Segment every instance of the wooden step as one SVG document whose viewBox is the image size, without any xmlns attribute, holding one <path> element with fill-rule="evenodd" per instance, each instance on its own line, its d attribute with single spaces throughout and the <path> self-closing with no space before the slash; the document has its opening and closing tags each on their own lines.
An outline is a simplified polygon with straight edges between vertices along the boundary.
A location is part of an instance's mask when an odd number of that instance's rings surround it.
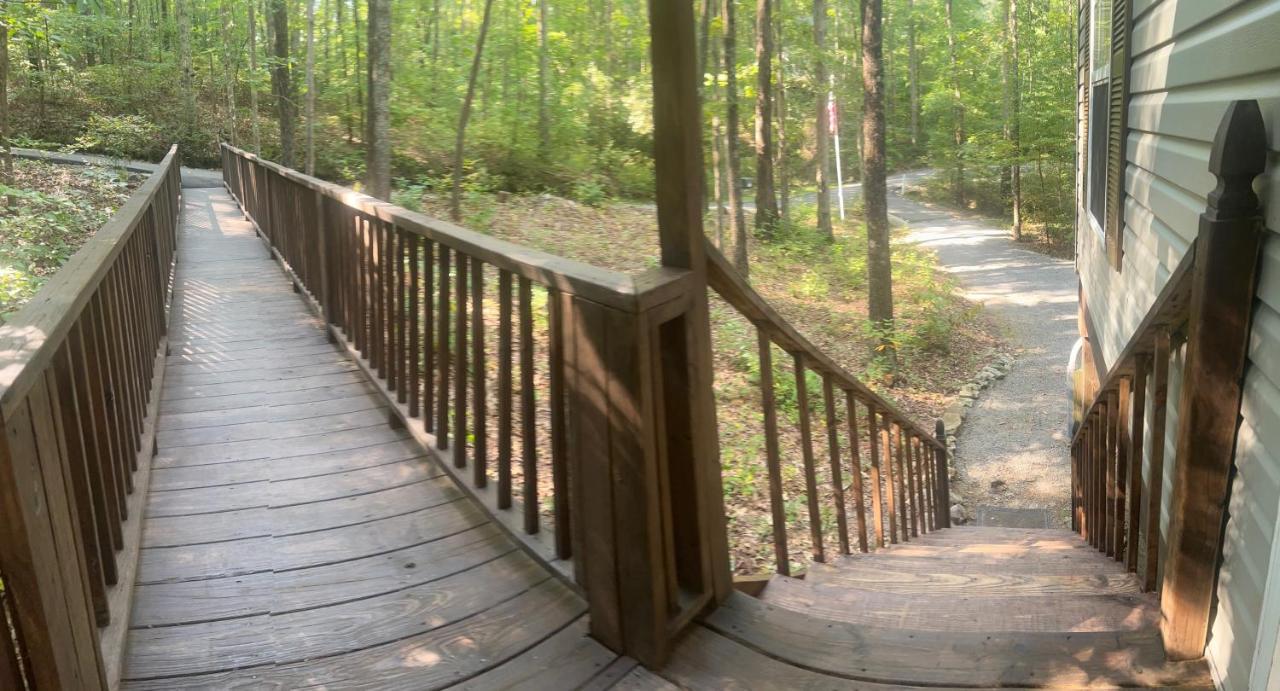
<svg viewBox="0 0 1280 691">
<path fill-rule="evenodd" d="M 905 546 L 891 548 L 867 554 L 858 554 L 838 557 L 830 562 L 837 567 L 849 565 L 922 573 L 949 573 L 953 572 L 998 575 L 1116 575 L 1124 573 L 1124 565 L 1092 550 L 1051 553 L 1019 552 L 1015 553 L 990 553 L 938 548 Z"/>
<path fill-rule="evenodd" d="M 1153 632 L 975 634 L 913 630 L 854 624 L 798 613 L 736 593 L 706 619 L 706 625 L 718 633 L 778 661 L 822 675 L 881 684 L 966 687 L 1113 687 L 1117 686 L 1214 688 L 1205 661 L 1166 662 L 1159 636 Z"/>
<path fill-rule="evenodd" d="M 1061 594 L 1100 595 L 1135 595 L 1141 592 L 1141 583 L 1134 574 L 1048 575 L 996 573 L 964 573 L 951 570 L 936 572 L 924 572 L 913 570 L 892 570 L 878 567 L 874 562 L 860 563 L 849 560 L 838 566 L 816 563 L 809 565 L 806 576 L 808 582 L 852 586 L 886 593 L 947 595 L 952 594 L 980 594 L 1010 596 L 1031 596 Z"/>
<path fill-rule="evenodd" d="M 984 633 L 1017 632 L 1094 632 L 1154 630 L 1159 620 L 1159 609 L 1150 597 L 1139 595 L 1046 594 L 1039 596 L 959 593 L 909 594 L 876 591 L 843 584 L 823 584 L 776 576 L 761 595 L 763 601 L 798 612 L 837 621 L 876 626 L 921 630 Z"/>
</svg>

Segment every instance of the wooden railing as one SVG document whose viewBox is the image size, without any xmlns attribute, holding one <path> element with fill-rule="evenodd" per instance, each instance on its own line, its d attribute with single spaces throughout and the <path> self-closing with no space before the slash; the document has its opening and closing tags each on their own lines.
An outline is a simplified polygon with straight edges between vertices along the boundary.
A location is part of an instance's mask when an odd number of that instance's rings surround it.
<svg viewBox="0 0 1280 691">
<path fill-rule="evenodd" d="M 690 465 L 679 440 L 690 438 L 688 414 L 680 420 L 683 381 L 662 376 L 673 369 L 683 322 L 690 307 L 687 271 L 659 269 L 635 278 L 524 248 L 418 214 L 302 174 L 226 145 L 222 147 L 224 181 L 280 262 L 328 324 L 331 336 L 346 348 L 380 387 L 402 425 L 447 468 L 527 550 L 584 593 L 592 612 L 592 633 L 609 646 L 648 662 L 659 663 L 673 637 L 727 586 L 727 569 L 711 556 L 719 529 L 696 496 L 718 496 L 720 487 L 681 476 Z"/>
<path fill-rule="evenodd" d="M 789 551 L 773 362 L 773 345 L 790 355 L 798 403 L 798 422 L 810 537 L 815 561 L 827 561 L 811 418 L 812 414 L 806 371 L 821 377 L 831 498 L 840 553 L 849 555 L 855 547 L 860 553 L 950 526 L 949 482 L 945 430 L 939 420 L 932 435 L 829 358 L 791 326 L 732 268 L 727 259 L 708 243 L 708 285 L 756 328 L 764 433 L 776 571 L 787 576 L 792 571 Z M 851 542 L 848 514 L 852 502 L 856 545 Z M 868 469 L 869 486 L 865 486 L 862 469 Z M 841 456 L 842 447 L 848 450 L 847 463 Z M 866 420 L 862 434 L 859 429 L 859 418 Z"/>
<path fill-rule="evenodd" d="M 1207 637 L 1232 465 L 1264 228 L 1259 204 L 1251 183 L 1265 169 L 1267 145 L 1264 125 L 1257 101 L 1237 101 L 1230 106 L 1218 131 L 1210 159 L 1210 171 L 1218 178 L 1193 247 L 1186 253 L 1120 355 L 1110 367 L 1071 442 L 1073 527 L 1101 551 L 1125 562 L 1131 572 L 1143 565 L 1145 589 L 1161 591 L 1163 642 L 1171 659 L 1190 659 L 1202 656 Z M 1167 502 L 1169 525 L 1162 534 L 1161 522 L 1170 363 L 1175 351 L 1185 343 L 1180 397 L 1177 403 L 1172 493 Z"/>
<path fill-rule="evenodd" d="M 0 625 L 0 689 L 104 689 L 117 678 L 140 537 L 140 502 L 145 496 L 153 448 L 156 395 L 162 377 L 180 195 L 180 169 L 175 146 L 152 175 L 121 208 L 0 331 L 0 423 L 5 433 L 0 445 L 0 567 L 5 607 Z"/>
</svg>

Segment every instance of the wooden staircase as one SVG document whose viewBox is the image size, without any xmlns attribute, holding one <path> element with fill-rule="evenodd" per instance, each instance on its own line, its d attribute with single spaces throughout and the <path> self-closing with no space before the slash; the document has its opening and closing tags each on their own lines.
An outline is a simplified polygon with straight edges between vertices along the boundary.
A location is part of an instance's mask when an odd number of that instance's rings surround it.
<svg viewBox="0 0 1280 691">
<path fill-rule="evenodd" d="M 840 557 L 827 564 L 814 563 L 802 579 L 776 575 L 758 599 L 737 595 L 705 621 L 706 630 L 691 637 L 698 644 L 680 647 L 665 674 L 681 685 L 697 687 L 710 678 L 725 686 L 760 688 L 876 688 L 938 685 L 955 688 L 1214 687 L 1205 661 L 1167 662 L 1158 632 L 1159 604 L 1122 564 L 1099 553 L 1070 531 L 956 527 L 870 553 Z"/>
</svg>

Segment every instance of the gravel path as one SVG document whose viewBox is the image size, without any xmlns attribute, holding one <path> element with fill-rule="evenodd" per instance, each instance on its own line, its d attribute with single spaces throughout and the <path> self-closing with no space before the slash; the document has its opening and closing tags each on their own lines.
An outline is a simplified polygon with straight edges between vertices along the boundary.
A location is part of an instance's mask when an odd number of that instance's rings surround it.
<svg viewBox="0 0 1280 691">
<path fill-rule="evenodd" d="M 890 212 L 909 223 L 907 239 L 935 250 L 942 266 L 956 277 L 966 298 L 980 303 L 1004 325 L 1013 344 L 1020 350 L 1007 376 L 984 391 L 969 412 L 957 438 L 956 464 L 960 475 L 957 483 L 972 516 L 978 505 L 1049 509 L 1054 519 L 1065 527 L 1069 522 L 1070 467 L 1066 431 L 1067 360 L 1077 336 L 1077 282 L 1072 263 L 1017 247 L 1008 237 L 1008 231 L 903 198 L 891 187 Z"/>
<path fill-rule="evenodd" d="M 11 152 L 17 157 L 67 165 L 86 165 L 119 166 L 131 171 L 141 173 L 154 172 L 159 165 L 147 162 L 124 160 L 93 154 L 68 153 L 13 147 Z M 222 186 L 221 172 L 217 170 L 200 169 L 183 166 L 181 170 L 182 187 L 187 188 L 217 188 Z"/>
</svg>

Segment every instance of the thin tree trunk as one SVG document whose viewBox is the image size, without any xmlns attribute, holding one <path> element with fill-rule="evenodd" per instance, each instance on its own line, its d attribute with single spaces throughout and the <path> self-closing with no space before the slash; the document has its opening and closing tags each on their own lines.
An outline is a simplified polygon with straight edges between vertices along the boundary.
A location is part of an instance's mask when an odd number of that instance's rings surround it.
<svg viewBox="0 0 1280 691">
<path fill-rule="evenodd" d="M 549 75 L 548 24 L 548 0 L 538 0 L 538 29 L 539 51 L 538 76 L 539 89 L 538 100 L 538 116 L 539 158 L 544 161 L 549 160 L 550 153 Z"/>
<path fill-rule="evenodd" d="M 467 91 L 462 105 L 456 134 L 453 164 L 450 212 L 454 222 L 462 222 L 461 200 L 461 189 L 465 135 L 465 131 L 469 117 L 482 58 L 483 49 L 489 25 L 493 0 L 485 0 L 483 13 L 469 75 Z"/>
<path fill-rule="evenodd" d="M 315 0 L 306 0 L 306 18 L 307 22 L 305 68 L 306 95 L 305 108 L 306 131 L 305 136 L 305 174 L 314 176 L 315 168 L 315 48 L 314 44 L 315 24 Z"/>
<path fill-rule="evenodd" d="M 908 23 L 907 27 L 908 47 L 909 109 L 910 133 L 913 155 L 919 155 L 922 137 L 920 123 L 920 68 L 916 42 L 916 18 L 914 8 L 914 0 L 907 0 Z"/>
<path fill-rule="evenodd" d="M 335 22 L 338 29 L 339 37 L 338 51 L 341 61 L 341 69 L 343 85 L 344 106 L 341 118 L 345 126 L 347 143 L 352 143 L 354 139 L 354 129 L 353 122 L 351 89 L 348 85 L 353 78 L 349 69 L 347 43 L 344 35 L 344 13 L 345 0 L 339 0 L 336 4 L 336 13 Z M 358 81 L 360 75 L 356 74 L 354 79 Z"/>
<path fill-rule="evenodd" d="M 829 79 L 825 61 L 827 10 L 826 0 L 813 0 L 814 67 L 815 117 L 815 158 L 817 194 L 817 210 L 816 217 L 818 233 L 829 241 L 834 239 L 832 226 L 829 176 L 830 160 L 830 110 L 828 85 Z"/>
<path fill-rule="evenodd" d="M 861 0 L 863 25 L 862 30 L 863 134 L 863 193 L 868 245 L 868 286 L 869 318 L 880 335 L 878 351 L 886 360 L 892 377 L 896 369 L 896 355 L 893 344 L 893 309 L 891 259 L 885 176 L 885 123 L 883 97 L 881 0 Z"/>
<path fill-rule="evenodd" d="M 369 193 L 377 198 L 390 199 L 390 150 L 389 129 L 390 125 L 389 102 L 391 83 L 390 51 L 391 47 L 391 0 L 369 0 L 368 35 L 368 98 L 369 108 L 366 150 L 366 165 Z"/>
<path fill-rule="evenodd" d="M 7 16 L 0 16 L 0 155 L 3 166 L 3 184 L 11 187 L 13 183 L 13 159 L 9 136 L 9 103 L 8 94 L 9 72 L 9 24 Z M 6 197 L 7 210 L 12 211 L 16 204 L 16 198 L 11 194 Z"/>
<path fill-rule="evenodd" d="M 189 135 L 194 131 L 196 124 L 196 96 L 194 84 L 194 70 L 192 61 L 191 42 L 191 26 L 190 13 L 188 5 L 189 0 L 175 0 L 175 11 L 178 34 L 178 53 L 180 73 L 180 84 L 183 94 L 183 121 L 184 135 Z"/>
<path fill-rule="evenodd" d="M 726 75 L 726 157 L 729 210 L 728 229 L 735 242 L 734 255 L 735 267 L 743 277 L 749 276 L 749 261 L 746 225 L 741 196 L 738 151 L 739 124 L 738 99 L 736 76 L 736 36 L 734 0 L 723 0 L 722 13 L 724 28 L 723 44 Z"/>
<path fill-rule="evenodd" d="M 778 181 L 780 219 L 789 219 L 790 203 L 790 180 L 788 164 L 787 136 L 786 123 L 787 116 L 786 103 L 785 70 L 783 17 L 780 16 L 776 26 L 777 36 L 776 47 L 778 66 L 776 85 L 777 95 L 777 121 L 778 137 L 776 157 L 776 169 Z"/>
<path fill-rule="evenodd" d="M 280 136 L 280 163 L 286 167 L 293 167 L 294 144 L 295 110 L 289 70 L 289 43 L 288 8 L 286 0 L 272 0 L 272 18 L 274 45 L 272 72 L 272 84 L 279 122 Z"/>
<path fill-rule="evenodd" d="M 354 71 L 357 76 L 354 81 L 356 86 L 356 112 L 359 117 L 359 130 L 362 134 L 362 137 L 367 136 L 367 126 L 365 114 L 364 86 L 364 80 L 360 79 L 361 69 L 361 36 L 362 32 L 359 13 L 359 0 L 352 0 L 352 18 L 354 29 L 355 52 L 354 57 Z"/>
<path fill-rule="evenodd" d="M 257 60 L 257 22 L 255 8 L 258 0 L 248 0 L 248 16 L 250 59 L 250 70 L 249 89 L 251 130 L 253 153 L 261 154 L 261 141 L 259 123 L 257 84 L 258 69 Z"/>
<path fill-rule="evenodd" d="M 965 141 L 965 110 L 961 95 L 958 59 L 956 49 L 956 40 L 954 23 L 953 0 L 945 0 L 945 13 L 948 49 L 948 56 L 953 103 L 954 155 L 953 189 L 956 206 L 963 208 L 966 202 L 965 185 L 965 174 L 963 148 Z"/>
<path fill-rule="evenodd" d="M 701 90 L 706 76 L 708 52 L 710 48 L 710 27 L 715 5 L 713 0 L 701 0 L 700 32 L 698 69 L 699 81 L 699 89 Z"/>
<path fill-rule="evenodd" d="M 1013 161 L 1011 167 L 1012 227 L 1014 241 L 1022 241 L 1022 210 L 1021 167 L 1022 159 L 1020 133 L 1020 97 L 1018 15 L 1017 0 L 1009 0 L 1009 29 L 1011 57 L 1010 61 L 1011 99 L 1010 138 Z"/>
<path fill-rule="evenodd" d="M 757 81 L 755 111 L 755 133 L 756 173 L 755 200 L 756 204 L 755 227 L 758 235 L 767 238 L 772 237 L 776 229 L 778 212 L 773 170 L 774 157 L 772 101 L 772 71 L 773 43 L 772 0 L 757 0 L 756 28 Z"/>
<path fill-rule="evenodd" d="M 712 120 L 712 156 L 714 199 L 716 211 L 716 247 L 722 251 L 724 250 L 725 211 L 722 170 L 723 158 L 722 152 L 723 144 L 723 137 L 722 126 L 718 115 L 713 115 Z"/>
</svg>

